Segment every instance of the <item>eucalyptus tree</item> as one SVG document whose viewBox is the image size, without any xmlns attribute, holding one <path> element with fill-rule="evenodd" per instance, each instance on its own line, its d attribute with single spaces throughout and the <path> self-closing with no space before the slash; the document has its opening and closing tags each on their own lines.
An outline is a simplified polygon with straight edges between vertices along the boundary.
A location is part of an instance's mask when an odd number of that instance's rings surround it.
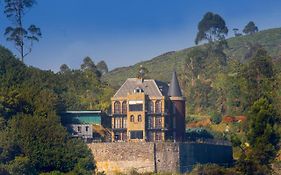
<svg viewBox="0 0 281 175">
<path fill-rule="evenodd" d="M 17 51 L 19 52 L 21 61 L 23 62 L 25 57 L 29 54 L 31 53 L 34 42 L 34 41 L 38 42 L 40 37 L 42 36 L 42 34 L 40 28 L 33 24 L 32 24 L 27 28 L 25 27 L 24 22 L 24 18 L 26 14 L 33 6 L 36 2 L 35 0 L 5 0 L 4 12 L 7 18 L 11 20 L 12 24 L 12 25 L 7 27 L 5 31 L 5 35 L 7 40 L 13 42 Z"/>
<path fill-rule="evenodd" d="M 258 28 L 253 21 L 250 21 L 245 27 L 243 30 L 244 33 L 247 34 L 253 34 L 259 31 Z"/>
<path fill-rule="evenodd" d="M 224 20 L 220 15 L 211 12 L 207 12 L 203 17 L 203 19 L 199 22 L 198 26 L 198 30 L 195 41 L 195 44 L 199 44 L 201 42 L 207 41 L 208 55 L 209 58 L 216 58 L 217 63 L 213 66 L 219 67 L 221 65 L 226 65 L 227 59 L 225 54 L 223 50 L 228 47 L 226 39 L 225 39 L 228 33 L 228 29 Z"/>
<path fill-rule="evenodd" d="M 98 70 L 101 74 L 102 75 L 106 74 L 107 72 L 108 74 L 108 67 L 105 61 L 104 62 L 103 60 L 99 62 L 96 66 Z"/>
<path fill-rule="evenodd" d="M 226 36 L 228 33 L 228 29 L 224 20 L 220 15 L 212 13 L 213 12 L 207 12 L 203 17 L 203 19 L 199 22 L 198 27 L 198 32 L 196 36 L 195 43 L 198 44 L 203 41 L 205 40 L 211 43 L 218 41 L 224 41 Z"/>
</svg>

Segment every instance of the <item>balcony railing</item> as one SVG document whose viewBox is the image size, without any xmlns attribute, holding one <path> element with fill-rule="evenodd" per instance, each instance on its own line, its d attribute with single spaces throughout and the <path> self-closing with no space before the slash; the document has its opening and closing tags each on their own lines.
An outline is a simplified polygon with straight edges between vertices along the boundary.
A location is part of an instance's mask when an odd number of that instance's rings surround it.
<svg viewBox="0 0 281 175">
<path fill-rule="evenodd" d="M 168 111 L 162 112 L 157 112 L 149 111 L 148 110 L 147 115 L 168 115 Z"/>
<path fill-rule="evenodd" d="M 163 130 L 161 131 L 166 130 L 164 131 L 169 130 L 165 127 L 161 127 L 163 126 L 159 127 L 149 127 L 146 129 L 151 130 Z"/>
<path fill-rule="evenodd" d="M 126 113 L 113 113 L 112 116 L 117 116 L 115 117 L 122 116 L 126 116 L 128 114 Z"/>
<path fill-rule="evenodd" d="M 113 131 L 122 131 L 127 130 L 127 128 L 112 128 Z"/>
</svg>

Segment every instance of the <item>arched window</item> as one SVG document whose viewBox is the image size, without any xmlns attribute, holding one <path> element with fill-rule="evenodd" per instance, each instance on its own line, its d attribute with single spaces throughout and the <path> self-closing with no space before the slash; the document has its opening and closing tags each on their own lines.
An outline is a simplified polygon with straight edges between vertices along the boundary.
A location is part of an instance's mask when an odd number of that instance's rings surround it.
<svg viewBox="0 0 281 175">
<path fill-rule="evenodd" d="M 142 122 L 142 116 L 140 115 L 138 115 L 138 122 Z"/>
<path fill-rule="evenodd" d="M 130 122 L 134 122 L 134 116 L 132 114 L 130 117 Z"/>
<path fill-rule="evenodd" d="M 155 112 L 157 113 L 161 113 L 162 111 L 162 104 L 160 100 L 157 100 L 155 104 Z"/>
<path fill-rule="evenodd" d="M 122 104 L 122 114 L 126 114 L 127 112 L 127 101 L 123 101 Z"/>
<path fill-rule="evenodd" d="M 116 114 L 120 114 L 121 112 L 121 103 L 118 101 L 117 100 L 114 104 L 114 113 Z"/>
<path fill-rule="evenodd" d="M 148 112 L 150 113 L 154 113 L 154 103 L 151 99 L 148 103 Z"/>
</svg>

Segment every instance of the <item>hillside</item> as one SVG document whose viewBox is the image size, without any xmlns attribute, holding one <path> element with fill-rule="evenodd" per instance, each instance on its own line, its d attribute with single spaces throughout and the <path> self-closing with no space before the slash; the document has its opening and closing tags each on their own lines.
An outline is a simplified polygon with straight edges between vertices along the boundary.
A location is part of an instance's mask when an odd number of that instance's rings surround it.
<svg viewBox="0 0 281 175">
<path fill-rule="evenodd" d="M 128 77 L 135 77 L 140 65 L 142 65 L 147 68 L 149 72 L 148 76 L 152 78 L 157 79 L 164 81 L 169 81 L 171 77 L 171 73 L 175 68 L 178 73 L 181 73 L 183 68 L 183 64 L 188 57 L 191 50 L 197 47 L 205 47 L 201 45 L 177 51 L 168 52 L 164 54 L 158 56 L 150 60 L 138 63 L 132 66 L 126 67 L 117 68 L 111 71 L 104 76 L 104 80 L 108 82 L 111 86 L 117 87 L 121 85 Z M 273 58 L 278 58 L 281 54 L 281 28 L 275 28 L 261 31 L 253 35 L 242 36 L 238 37 L 234 37 L 227 40 L 228 41 L 229 49 L 225 50 L 226 53 L 229 59 L 233 58 L 241 61 L 242 63 L 244 60 L 244 56 L 248 49 L 248 43 L 257 43 L 263 46 Z"/>
</svg>

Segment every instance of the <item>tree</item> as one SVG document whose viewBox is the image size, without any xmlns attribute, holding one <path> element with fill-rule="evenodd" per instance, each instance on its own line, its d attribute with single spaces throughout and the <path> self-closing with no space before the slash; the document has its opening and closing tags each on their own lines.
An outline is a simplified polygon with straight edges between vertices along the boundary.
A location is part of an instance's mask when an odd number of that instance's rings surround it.
<svg viewBox="0 0 281 175">
<path fill-rule="evenodd" d="M 18 156 L 16 157 L 15 158 L 15 159 L 8 164 L 8 168 L 7 169 L 9 170 L 10 174 L 17 175 L 31 175 L 35 174 L 35 171 L 31 164 L 30 160 L 28 159 L 30 158 Z"/>
<path fill-rule="evenodd" d="M 272 161 L 275 157 L 277 152 L 276 152 L 278 147 L 279 137 L 275 127 L 276 124 L 278 124 L 278 118 L 275 110 L 273 104 L 271 104 L 270 100 L 266 98 L 260 98 L 255 102 L 251 108 L 249 118 L 249 128 L 247 133 L 247 137 L 252 148 L 253 148 L 252 153 L 255 157 L 256 155 L 261 164 L 264 164 L 269 165 L 270 161 Z"/>
<path fill-rule="evenodd" d="M 257 32 L 258 32 L 258 28 L 253 21 L 250 21 L 245 27 L 243 30 L 244 33 L 248 35 L 249 34 L 253 34 Z"/>
<path fill-rule="evenodd" d="M 239 33 L 239 29 L 237 28 L 233 28 L 234 35 L 237 37 L 237 36 L 241 36 L 243 34 Z"/>
<path fill-rule="evenodd" d="M 55 114 L 44 117 L 25 115 L 14 116 L 8 123 L 6 129 L 0 132 L 0 163 L 6 164 L 8 166 L 8 170 L 14 172 L 13 174 L 25 174 L 26 169 L 34 169 L 35 173 L 30 174 L 37 174 L 41 172 L 48 172 L 52 171 L 69 172 L 78 170 L 82 172 L 92 173 L 95 168 L 92 156 L 88 148 L 81 140 L 69 138 L 65 128 L 60 123 L 58 117 Z M 26 157 L 17 157 L 23 155 Z"/>
<path fill-rule="evenodd" d="M 196 48 L 194 49 L 192 49 L 188 56 L 185 60 L 184 69 L 183 74 L 185 81 L 186 84 L 190 83 L 192 87 L 195 86 L 196 79 L 199 79 L 200 75 L 201 74 L 202 74 L 201 70 L 204 69 L 204 62 L 207 56 L 206 51 L 205 53 L 202 49 Z"/>
<path fill-rule="evenodd" d="M 69 67 L 67 66 L 69 65 L 63 64 L 60 66 L 60 73 L 64 73 L 69 72 L 71 71 Z"/>
<path fill-rule="evenodd" d="M 212 112 L 210 116 L 211 116 L 211 119 L 212 123 L 217 124 L 221 123 L 222 119 L 222 116 L 217 112 Z"/>
<path fill-rule="evenodd" d="M 98 77 L 102 76 L 101 75 L 101 72 L 99 72 L 95 64 L 91 58 L 87 56 L 87 58 L 86 56 L 83 60 L 83 62 L 80 67 L 81 67 L 81 70 L 85 73 L 92 73 L 96 75 Z"/>
<path fill-rule="evenodd" d="M 13 25 L 6 28 L 5 33 L 5 34 L 7 41 L 10 41 L 14 43 L 15 47 L 18 51 L 20 54 L 20 58 L 22 62 L 24 61 L 24 57 L 31 53 L 34 42 L 34 40 L 38 42 L 40 37 L 42 36 L 40 28 L 39 28 L 33 24 L 32 24 L 26 29 L 23 23 L 23 19 L 26 13 L 36 2 L 35 0 L 5 0 L 5 8 L 4 12 L 6 15 L 6 17 L 12 21 Z"/>
<path fill-rule="evenodd" d="M 271 163 L 275 158 L 279 149 L 279 145 L 278 145 L 280 137 L 277 131 L 277 126 L 279 123 L 278 117 L 275 110 L 273 105 L 270 99 L 266 98 L 260 98 L 252 105 L 249 113 L 248 130 L 246 134 L 250 147 L 246 151 L 240 158 L 237 165 L 238 170 L 243 174 L 251 175 L 252 174 L 271 174 L 272 169 L 271 168 Z"/>
<path fill-rule="evenodd" d="M 272 98 L 272 94 L 274 78 L 274 73 L 272 59 L 268 54 L 266 50 L 262 48 L 259 48 L 253 55 L 252 59 L 246 64 L 242 73 L 243 75 L 246 80 L 246 84 L 248 93 L 248 104 L 252 106 L 253 102 L 262 97 L 266 96 Z"/>
<path fill-rule="evenodd" d="M 107 73 L 108 73 L 108 67 L 105 61 L 100 61 L 96 66 L 98 71 L 102 74 L 100 75 L 103 75 Z"/>
<path fill-rule="evenodd" d="M 228 32 L 228 29 L 224 20 L 220 15 L 212 13 L 213 12 L 207 12 L 204 16 L 202 20 L 199 22 L 198 27 L 198 32 L 195 41 L 196 44 L 205 40 L 206 40 L 210 43 L 218 41 L 222 42 L 223 41 L 224 41 L 226 36 Z"/>
<path fill-rule="evenodd" d="M 93 72 L 96 71 L 96 66 L 91 58 L 87 56 L 87 58 L 86 56 L 83 60 L 83 62 L 80 67 L 81 67 L 81 70 L 84 71 L 89 70 Z"/>
<path fill-rule="evenodd" d="M 208 43 L 207 47 L 208 49 L 208 58 L 216 58 L 211 61 L 211 67 L 215 67 L 219 69 L 221 68 L 219 67 L 225 66 L 227 62 L 226 54 L 224 53 L 224 49 L 228 47 L 227 41 L 225 40 L 226 36 L 228 33 L 228 29 L 224 20 L 220 15 L 212 13 L 213 12 L 207 12 L 199 23 L 198 26 L 198 31 L 196 36 L 195 43 L 197 44 L 200 42 L 207 41 Z"/>
<path fill-rule="evenodd" d="M 142 65 L 141 64 L 138 72 L 137 75 L 138 78 L 143 78 L 141 79 L 146 78 L 147 78 L 147 74 L 149 73 L 148 69 Z"/>
</svg>

